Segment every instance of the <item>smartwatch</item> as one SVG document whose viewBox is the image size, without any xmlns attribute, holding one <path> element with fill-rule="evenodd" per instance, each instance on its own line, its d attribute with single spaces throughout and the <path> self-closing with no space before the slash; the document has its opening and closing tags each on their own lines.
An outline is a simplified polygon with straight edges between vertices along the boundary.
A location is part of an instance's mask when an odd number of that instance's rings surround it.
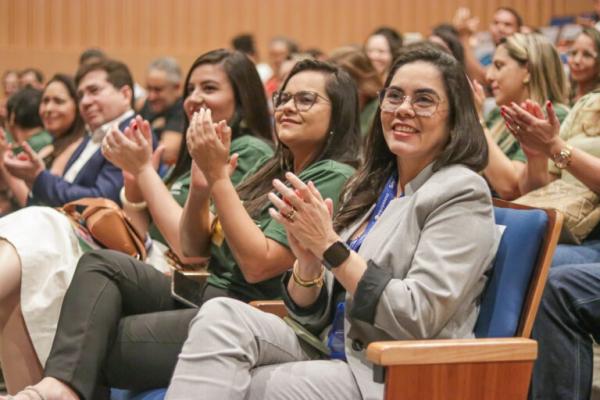
<svg viewBox="0 0 600 400">
<path fill-rule="evenodd" d="M 342 263 L 346 261 L 350 255 L 351 250 L 345 243 L 341 241 L 337 241 L 327 248 L 323 254 L 323 258 L 322 262 L 325 267 L 330 271 L 334 268 L 339 267 Z"/>
</svg>

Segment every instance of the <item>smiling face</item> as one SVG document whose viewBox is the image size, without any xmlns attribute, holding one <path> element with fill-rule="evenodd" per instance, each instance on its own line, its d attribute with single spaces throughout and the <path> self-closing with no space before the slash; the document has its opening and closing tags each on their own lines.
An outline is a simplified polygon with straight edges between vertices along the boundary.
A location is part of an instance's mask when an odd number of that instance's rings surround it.
<svg viewBox="0 0 600 400">
<path fill-rule="evenodd" d="M 424 167 L 436 159 L 444 148 L 449 138 L 448 117 L 448 100 L 441 72 L 434 65 L 421 61 L 404 64 L 395 73 L 387 90 L 391 89 L 409 98 L 399 104 L 394 111 L 381 111 L 381 122 L 385 140 L 391 152 L 397 156 L 399 160 L 417 165 L 419 169 Z M 417 115 L 411 103 L 417 101 L 431 101 L 433 98 L 437 104 L 435 111 L 428 117 Z"/>
<path fill-rule="evenodd" d="M 80 100 L 79 105 L 81 115 L 84 120 L 91 130 L 95 130 L 104 124 L 117 118 L 130 109 L 132 91 L 130 87 L 126 85 L 120 88 L 117 88 L 107 80 L 108 75 L 106 71 L 100 69 L 91 71 L 81 78 L 77 92 Z"/>
<path fill-rule="evenodd" d="M 385 76 L 390 67 L 392 62 L 392 53 L 387 39 L 382 35 L 372 35 L 367 41 L 365 48 L 366 53 L 374 67 L 381 76 Z"/>
<path fill-rule="evenodd" d="M 179 96 L 180 83 L 170 81 L 166 71 L 156 69 L 152 69 L 148 71 L 146 78 L 147 100 L 151 110 L 155 113 L 159 114 L 165 111 L 176 102 Z"/>
<path fill-rule="evenodd" d="M 597 52 L 595 48 L 593 39 L 587 35 L 582 33 L 577 38 L 573 44 L 569 52 L 568 63 L 571 76 L 573 80 L 579 84 L 585 84 L 594 81 L 598 76 L 599 71 L 597 61 Z"/>
<path fill-rule="evenodd" d="M 275 109 L 275 116 L 276 130 L 279 140 L 287 146 L 294 153 L 312 154 L 322 147 L 327 138 L 331 115 L 331 104 L 325 88 L 327 78 L 325 74 L 317 71 L 302 71 L 291 77 L 281 92 L 294 95 L 300 92 L 312 92 L 317 94 L 314 104 L 307 111 L 299 111 L 292 98 Z"/>
<path fill-rule="evenodd" d="M 496 48 L 494 55 L 492 64 L 487 70 L 486 77 L 492 89 L 492 92 L 498 106 L 505 105 L 515 102 L 519 104 L 523 101 L 529 98 L 529 90 L 527 86 L 524 82 L 529 79 L 529 73 L 527 67 L 521 64 L 511 57 L 508 52 L 505 45 L 501 45 Z"/>
<path fill-rule="evenodd" d="M 229 122 L 233 116 L 235 111 L 235 96 L 233 88 L 227 75 L 223 68 L 220 64 L 201 64 L 193 70 L 187 83 L 186 93 L 187 95 L 184 101 L 184 110 L 189 120 L 191 120 L 193 114 L 203 108 L 211 109 L 213 121 L 216 122 L 224 120 Z"/>
<path fill-rule="evenodd" d="M 72 125 L 76 117 L 76 104 L 74 99 L 70 97 L 67 89 L 64 84 L 58 81 L 52 81 L 46 88 L 43 93 L 40 105 L 39 113 L 45 128 L 48 131 L 55 137 L 59 137 L 66 133 Z"/>
</svg>

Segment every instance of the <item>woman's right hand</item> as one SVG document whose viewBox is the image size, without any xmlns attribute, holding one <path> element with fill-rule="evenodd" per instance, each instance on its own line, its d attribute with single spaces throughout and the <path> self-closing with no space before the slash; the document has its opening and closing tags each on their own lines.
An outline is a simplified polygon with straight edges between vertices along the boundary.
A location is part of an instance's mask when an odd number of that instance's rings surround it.
<svg viewBox="0 0 600 400">
<path fill-rule="evenodd" d="M 201 109 L 199 112 L 195 113 L 190 122 L 190 126 L 186 134 L 186 139 L 188 150 L 192 158 L 204 175 L 210 185 L 221 179 L 229 179 L 230 175 L 229 154 L 231 142 L 231 129 L 224 120 L 217 123 L 213 123 L 211 109 Z"/>
</svg>

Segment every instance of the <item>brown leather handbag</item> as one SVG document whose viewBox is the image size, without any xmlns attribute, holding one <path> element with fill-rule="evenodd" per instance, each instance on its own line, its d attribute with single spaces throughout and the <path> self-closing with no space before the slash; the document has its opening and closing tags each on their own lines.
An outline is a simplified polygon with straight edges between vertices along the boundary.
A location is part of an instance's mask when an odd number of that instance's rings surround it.
<svg viewBox="0 0 600 400">
<path fill-rule="evenodd" d="M 102 247 L 122 252 L 141 260 L 145 259 L 147 254 L 144 242 L 144 238 L 140 236 L 123 210 L 112 200 L 101 198 L 84 198 L 67 203 L 58 209 L 69 217 L 74 224 L 80 229 L 86 230 L 94 240 L 98 244 Z"/>
</svg>

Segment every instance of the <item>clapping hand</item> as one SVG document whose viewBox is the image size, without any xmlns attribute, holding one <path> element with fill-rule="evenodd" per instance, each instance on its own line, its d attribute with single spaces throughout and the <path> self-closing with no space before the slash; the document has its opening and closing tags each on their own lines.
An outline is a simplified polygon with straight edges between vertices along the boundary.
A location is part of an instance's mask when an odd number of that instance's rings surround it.
<svg viewBox="0 0 600 400">
<path fill-rule="evenodd" d="M 287 172 L 286 177 L 292 188 L 288 187 L 278 179 L 273 180 L 273 188 L 282 195 L 281 199 L 273 192 L 269 193 L 269 199 L 276 208 L 269 209 L 270 216 L 283 225 L 292 238 L 290 242 L 292 249 L 297 257 L 306 256 L 306 251 L 310 251 L 314 256 L 320 259 L 323 253 L 330 245 L 340 239 L 333 229 L 332 217 L 333 211 L 333 203 L 331 199 L 323 199 L 318 190 L 312 182 L 305 184 L 294 173 Z"/>
<path fill-rule="evenodd" d="M 104 137 L 102 145 L 102 154 L 111 162 L 127 173 L 136 176 L 146 168 L 156 169 L 159 165 L 153 165 L 160 156 L 162 149 L 159 147 L 153 155 L 152 146 L 152 135 L 150 124 L 138 116 L 130 122 L 124 133 L 121 133 L 116 126 Z"/>
<path fill-rule="evenodd" d="M 15 155 L 14 152 L 6 150 L 3 156 L 3 161 L 6 168 L 10 174 L 25 181 L 28 186 L 32 186 L 39 174 L 45 170 L 45 164 L 39 155 L 32 149 L 28 143 L 24 141 L 22 145 L 23 152 Z"/>
<path fill-rule="evenodd" d="M 221 179 L 229 179 L 231 171 L 231 161 L 229 156 L 231 141 L 231 129 L 224 120 L 213 124 L 211 110 L 204 108 L 194 114 L 190 123 L 186 136 L 188 150 L 194 162 L 204 175 L 208 184 L 212 186 L 217 181 Z"/>
<path fill-rule="evenodd" d="M 544 155 L 550 157 L 557 141 L 559 140 L 560 123 L 557 117 L 551 102 L 546 102 L 546 114 L 545 116 L 540 105 L 533 101 L 527 100 L 520 105 L 513 103 L 509 106 L 505 106 L 501 107 L 501 112 L 507 127 L 519 142 L 524 151 L 528 157 L 532 157 Z"/>
</svg>

